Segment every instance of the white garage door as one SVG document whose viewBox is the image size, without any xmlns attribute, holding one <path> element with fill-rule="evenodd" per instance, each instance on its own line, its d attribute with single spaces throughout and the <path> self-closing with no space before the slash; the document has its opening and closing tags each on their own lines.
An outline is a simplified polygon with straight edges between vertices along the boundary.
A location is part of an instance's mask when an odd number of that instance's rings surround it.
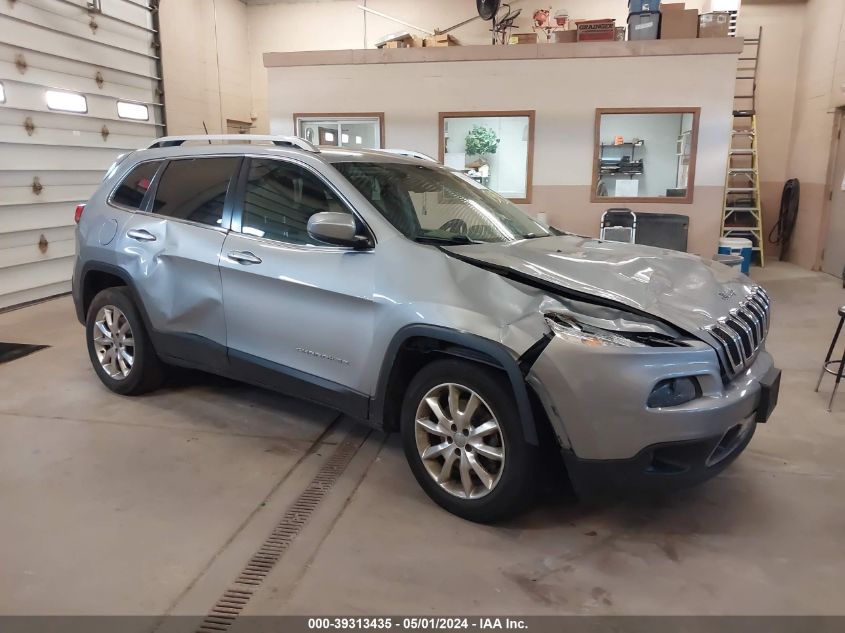
<svg viewBox="0 0 845 633">
<path fill-rule="evenodd" d="M 74 251 L 74 209 L 87 199 L 101 181 L 105 171 L 119 154 L 141 147 L 162 133 L 162 113 L 154 15 L 145 0 L 3 0 L 0 4 L 0 309 L 69 291 Z"/>
</svg>

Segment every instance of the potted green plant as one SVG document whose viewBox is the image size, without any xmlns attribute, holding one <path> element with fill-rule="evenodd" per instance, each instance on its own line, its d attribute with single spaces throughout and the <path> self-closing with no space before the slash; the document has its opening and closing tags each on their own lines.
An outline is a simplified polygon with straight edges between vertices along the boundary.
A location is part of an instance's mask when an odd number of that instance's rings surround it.
<svg viewBox="0 0 845 633">
<path fill-rule="evenodd" d="M 467 155 L 483 156 L 487 154 L 495 154 L 500 140 L 492 128 L 474 125 L 467 135 L 465 141 L 465 150 Z"/>
</svg>

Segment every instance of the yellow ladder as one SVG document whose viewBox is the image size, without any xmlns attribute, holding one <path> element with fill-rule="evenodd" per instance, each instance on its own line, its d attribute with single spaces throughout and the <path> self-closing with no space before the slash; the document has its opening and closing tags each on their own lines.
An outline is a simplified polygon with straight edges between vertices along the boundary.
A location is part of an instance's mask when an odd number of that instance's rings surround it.
<svg viewBox="0 0 845 633">
<path fill-rule="evenodd" d="M 764 267 L 764 240 L 759 175 L 756 114 L 738 111 L 734 115 L 735 126 L 731 133 L 731 145 L 725 183 L 721 229 L 721 237 L 744 238 L 751 240 L 754 254 L 759 255 L 759 265 Z M 750 120 L 750 126 L 737 128 L 737 122 L 745 119 Z"/>
<path fill-rule="evenodd" d="M 752 82 L 749 90 L 742 89 L 735 97 L 728 164 L 726 173 L 721 226 L 721 237 L 745 238 L 751 240 L 754 254 L 758 256 L 760 266 L 764 266 L 764 240 L 760 189 L 756 103 L 757 74 L 762 36 L 761 27 L 756 38 L 747 38 L 744 42 L 744 51 L 739 60 L 737 83 L 740 87 L 745 82 Z"/>
</svg>

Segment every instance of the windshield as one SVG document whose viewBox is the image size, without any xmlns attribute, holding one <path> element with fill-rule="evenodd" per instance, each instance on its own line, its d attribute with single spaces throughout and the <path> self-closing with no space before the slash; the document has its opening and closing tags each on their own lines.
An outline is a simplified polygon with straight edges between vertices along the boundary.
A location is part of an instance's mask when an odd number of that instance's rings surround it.
<svg viewBox="0 0 845 633">
<path fill-rule="evenodd" d="M 506 199 L 459 172 L 413 164 L 394 163 L 340 162 L 333 165 L 388 221 L 407 237 L 413 240 L 462 244 L 477 242 L 504 242 L 551 235 L 550 231 L 539 224 Z"/>
</svg>

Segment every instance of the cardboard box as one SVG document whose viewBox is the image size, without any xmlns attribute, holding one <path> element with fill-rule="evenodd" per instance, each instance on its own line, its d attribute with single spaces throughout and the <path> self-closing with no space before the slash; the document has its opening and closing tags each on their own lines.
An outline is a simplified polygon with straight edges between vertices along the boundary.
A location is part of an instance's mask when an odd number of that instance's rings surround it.
<svg viewBox="0 0 845 633">
<path fill-rule="evenodd" d="M 522 33 L 512 34 L 509 39 L 509 44 L 538 44 L 538 35 L 535 31 L 531 33 Z"/>
<path fill-rule="evenodd" d="M 615 23 L 615 19 L 600 19 L 598 20 L 586 20 L 576 22 L 577 30 L 577 42 L 592 41 L 614 41 L 616 37 Z"/>
<path fill-rule="evenodd" d="M 573 30 L 565 30 L 552 32 L 552 36 L 551 43 L 575 43 L 577 40 L 577 30 L 571 29 Z"/>
<path fill-rule="evenodd" d="M 628 37 L 630 41 L 650 40 L 654 40 L 658 39 L 660 23 L 660 13 L 656 12 L 644 12 L 640 13 L 630 14 L 628 18 Z"/>
<path fill-rule="evenodd" d="M 397 36 L 388 36 L 376 44 L 377 48 L 382 48 L 391 49 L 402 48 L 419 47 L 423 46 L 423 42 L 422 38 L 416 37 L 409 34 L 401 34 Z"/>
<path fill-rule="evenodd" d="M 685 10 L 685 3 L 665 3 L 660 5 L 660 12 L 663 13 L 669 11 L 680 11 Z"/>
<path fill-rule="evenodd" d="M 660 39 L 693 39 L 698 37 L 699 17 L 697 9 L 687 9 L 677 10 L 671 9 L 661 11 L 661 16 Z"/>
<path fill-rule="evenodd" d="M 443 34 L 424 38 L 424 46 L 429 47 L 456 46 L 460 45 L 456 38 L 449 34 Z"/>
<path fill-rule="evenodd" d="M 710 13 L 702 14 L 699 19 L 699 37 L 704 38 L 729 37 L 730 33 L 730 13 L 726 12 L 714 12 Z"/>
</svg>

